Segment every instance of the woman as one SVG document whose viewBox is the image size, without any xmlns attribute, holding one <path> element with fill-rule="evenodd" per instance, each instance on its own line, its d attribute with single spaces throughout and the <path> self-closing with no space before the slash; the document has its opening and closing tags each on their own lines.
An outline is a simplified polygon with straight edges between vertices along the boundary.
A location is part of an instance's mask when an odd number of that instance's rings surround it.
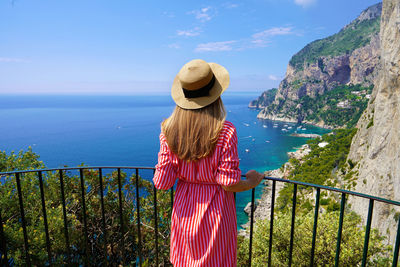
<svg viewBox="0 0 400 267">
<path fill-rule="evenodd" d="M 225 120 L 226 113 L 220 96 L 229 84 L 229 74 L 225 68 L 215 63 L 208 63 L 202 60 L 193 60 L 184 65 L 174 80 L 171 92 L 172 97 L 177 105 L 172 115 L 162 123 L 160 138 L 160 150 L 153 180 L 157 189 L 170 189 L 178 178 L 171 221 L 171 233 L 170 260 L 174 266 L 236 266 L 237 229 L 235 204 L 233 192 L 245 191 L 255 187 L 263 180 L 263 175 L 253 170 L 246 174 L 246 180 L 241 180 L 237 150 L 237 133 L 233 124 Z"/>
</svg>

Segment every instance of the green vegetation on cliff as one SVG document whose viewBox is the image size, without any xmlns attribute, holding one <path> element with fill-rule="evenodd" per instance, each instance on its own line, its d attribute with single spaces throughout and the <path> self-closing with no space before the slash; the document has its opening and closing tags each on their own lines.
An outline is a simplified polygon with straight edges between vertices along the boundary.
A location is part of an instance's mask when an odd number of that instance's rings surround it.
<svg viewBox="0 0 400 267">
<path fill-rule="evenodd" d="M 285 115 L 287 117 L 295 118 L 299 121 L 305 121 L 316 124 L 322 122 L 326 126 L 330 126 L 335 128 L 340 127 L 344 127 L 351 128 L 355 126 L 364 110 L 366 109 L 369 99 L 367 95 L 371 95 L 373 87 L 364 87 L 360 85 L 341 85 L 322 95 L 317 95 L 314 99 L 306 95 L 295 101 L 290 101 L 282 99 L 280 105 L 272 104 L 265 108 L 265 112 Z M 301 86 L 302 81 L 298 81 L 294 84 Z"/>
<path fill-rule="evenodd" d="M 314 63 L 320 58 L 326 56 L 332 57 L 350 53 L 356 49 L 364 46 L 369 43 L 372 35 L 379 32 L 380 24 L 380 16 L 374 19 L 366 20 L 352 24 L 344 28 L 338 33 L 323 39 L 317 40 L 307 45 L 292 57 L 289 63 L 292 66 L 297 69 L 302 69 L 304 63 Z"/>
<path fill-rule="evenodd" d="M 313 99 L 308 96 L 305 96 L 299 100 L 299 104 L 301 104 L 301 111 L 304 115 L 303 116 L 304 120 L 318 123 L 318 122 L 323 121 L 327 125 L 335 127 L 340 127 L 347 126 L 347 128 L 351 128 L 355 126 L 368 104 L 369 98 L 366 97 L 372 93 L 372 86 L 368 87 L 363 87 L 360 85 L 341 85 L 330 91 Z"/>
<path fill-rule="evenodd" d="M 352 139 L 357 130 L 353 128 L 354 129 L 340 129 L 336 130 L 331 134 L 324 134 L 321 139 L 319 138 L 310 140 L 306 143 L 310 146 L 311 152 L 300 161 L 295 159 L 290 159 L 289 161 L 292 166 L 292 170 L 289 175 L 288 179 L 300 181 L 309 183 L 332 186 L 335 185 L 334 181 L 335 170 L 339 170 L 344 169 L 349 151 Z M 292 197 L 292 185 L 286 185 L 280 192 L 278 199 L 278 206 L 282 209 L 286 208 Z M 327 201 L 326 208 L 329 210 L 337 210 L 336 202 Z M 329 143 L 324 147 L 319 147 L 318 144 L 322 142 Z M 306 209 L 307 209 L 308 205 L 307 203 L 302 203 Z"/>
<path fill-rule="evenodd" d="M 274 101 L 276 94 L 278 90 L 277 88 L 273 88 L 271 89 L 266 91 L 259 97 L 257 99 L 250 102 L 249 106 L 252 107 L 258 108 L 263 107 L 270 105 Z"/>
</svg>

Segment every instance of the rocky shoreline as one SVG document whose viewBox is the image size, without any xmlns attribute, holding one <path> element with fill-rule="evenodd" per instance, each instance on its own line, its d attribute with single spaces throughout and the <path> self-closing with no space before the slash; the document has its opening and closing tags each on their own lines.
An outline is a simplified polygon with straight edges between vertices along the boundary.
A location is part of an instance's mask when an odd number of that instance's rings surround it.
<svg viewBox="0 0 400 267">
<path fill-rule="evenodd" d="M 255 201 L 254 222 L 255 223 L 259 220 L 264 220 L 270 218 L 272 198 L 272 181 L 264 180 L 264 186 L 261 198 Z M 264 172 L 265 176 L 274 177 L 276 178 L 287 179 L 291 169 L 291 164 L 287 161 L 282 168 L 277 169 Z M 312 151 L 306 143 L 305 145 L 293 152 L 287 152 L 289 158 L 294 158 L 298 160 L 309 154 Z M 249 221 L 245 224 L 240 226 L 244 229 L 239 230 L 239 235 L 245 236 L 249 235 L 250 220 L 251 208 L 251 202 L 249 202 L 244 209 L 245 213 L 249 216 Z M 284 187 L 284 183 L 280 182 L 276 182 L 275 199 L 275 204 L 280 191 Z"/>
<path fill-rule="evenodd" d="M 314 134 L 304 134 L 294 133 L 290 135 L 296 137 L 312 138 L 320 138 L 321 136 L 322 135 Z"/>
<path fill-rule="evenodd" d="M 260 110 L 260 112 L 257 116 L 258 119 L 275 121 L 279 122 L 294 123 L 299 123 L 314 126 L 325 129 L 331 130 L 336 128 L 328 125 L 326 125 L 322 122 L 317 123 L 305 120 L 306 121 L 298 121 L 297 119 L 290 117 L 280 117 L 276 115 L 267 114 L 263 114 Z M 260 108 L 254 107 L 249 105 L 249 108 L 255 109 L 259 109 Z"/>
</svg>

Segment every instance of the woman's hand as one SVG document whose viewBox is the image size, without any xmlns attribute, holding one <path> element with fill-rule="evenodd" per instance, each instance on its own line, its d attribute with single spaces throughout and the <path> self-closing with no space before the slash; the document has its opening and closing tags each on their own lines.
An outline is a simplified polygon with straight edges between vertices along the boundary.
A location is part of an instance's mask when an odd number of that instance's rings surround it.
<svg viewBox="0 0 400 267">
<path fill-rule="evenodd" d="M 264 175 L 254 170 L 251 170 L 246 173 L 246 180 L 241 180 L 237 183 L 233 185 L 229 186 L 222 186 L 224 190 L 232 192 L 240 192 L 252 189 L 258 185 L 263 179 Z"/>
<path fill-rule="evenodd" d="M 246 173 L 246 178 L 248 182 L 252 187 L 250 188 L 254 188 L 255 187 L 263 180 L 264 176 L 264 175 L 254 170 L 251 170 Z"/>
</svg>

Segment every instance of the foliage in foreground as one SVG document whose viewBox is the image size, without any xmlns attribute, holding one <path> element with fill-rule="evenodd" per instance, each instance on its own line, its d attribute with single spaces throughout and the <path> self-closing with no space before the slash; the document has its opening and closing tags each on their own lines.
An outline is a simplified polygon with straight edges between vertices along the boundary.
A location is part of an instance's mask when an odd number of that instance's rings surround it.
<svg viewBox="0 0 400 267">
<path fill-rule="evenodd" d="M 135 264 L 138 256 L 138 240 L 136 194 L 136 176 L 121 172 L 123 219 L 124 224 L 123 235 L 120 223 L 118 185 L 117 171 L 103 174 L 104 202 L 106 231 L 104 232 L 101 212 L 99 170 L 84 170 L 85 201 L 86 207 L 89 262 L 95 266 L 99 266 L 105 261 L 112 265 L 121 262 L 125 257 L 125 265 Z M 48 263 L 45 232 L 38 177 L 36 173 L 26 173 L 21 178 L 21 185 L 23 197 L 29 248 L 32 265 L 43 266 Z M 25 265 L 25 251 L 23 246 L 24 242 L 15 176 L 0 176 L 0 211 L 7 244 L 7 250 L 10 263 L 18 266 Z M 70 248 L 73 264 L 81 265 L 85 262 L 86 252 L 86 244 L 83 214 L 82 195 L 79 172 L 67 172 L 63 171 Z M 44 190 L 53 264 L 58 265 L 68 264 L 60 186 L 59 172 L 43 173 L 44 183 Z M 154 263 L 155 252 L 154 237 L 155 231 L 154 226 L 153 187 L 151 183 L 139 177 L 140 196 L 140 210 L 142 245 L 142 256 L 149 266 Z M 169 221 L 171 209 L 170 198 L 168 192 L 158 190 L 157 194 L 158 214 L 158 230 L 159 254 L 160 262 L 168 262 L 169 256 Z M 39 161 L 39 156 L 30 150 L 23 152 L 7 154 L 0 151 L 0 172 L 45 168 L 44 164 Z"/>
<path fill-rule="evenodd" d="M 314 261 L 314 266 L 334 266 L 336 251 L 336 245 L 339 217 L 339 212 L 336 211 L 319 214 Z M 340 266 L 359 266 L 362 260 L 364 243 L 364 237 L 365 229 L 358 226 L 361 222 L 359 216 L 353 213 L 348 213 L 344 217 L 340 258 Z M 309 266 L 310 263 L 314 215 L 312 211 L 302 216 L 296 216 L 295 221 L 295 225 L 292 266 Z M 274 230 L 272 246 L 272 266 L 288 266 L 291 223 L 291 214 L 287 212 L 285 213 L 279 213 L 274 220 Z M 267 266 L 268 261 L 269 239 L 269 229 L 270 225 L 269 220 L 265 220 L 256 222 L 253 239 L 252 266 Z M 371 230 L 369 245 L 367 265 L 374 266 L 388 266 L 390 263 L 390 255 L 391 247 L 383 245 L 383 237 L 379 235 L 377 230 Z M 248 262 L 249 240 L 242 237 L 238 247 L 238 266 L 246 266 Z"/>
</svg>

